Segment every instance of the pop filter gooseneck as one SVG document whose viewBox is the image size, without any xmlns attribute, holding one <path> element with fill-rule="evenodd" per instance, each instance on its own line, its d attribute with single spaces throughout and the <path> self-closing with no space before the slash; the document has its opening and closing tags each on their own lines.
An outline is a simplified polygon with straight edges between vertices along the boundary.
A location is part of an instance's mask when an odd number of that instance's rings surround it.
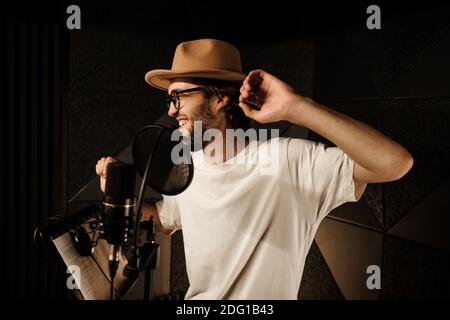
<svg viewBox="0 0 450 320">
<path fill-rule="evenodd" d="M 175 195 L 181 193 L 188 187 L 192 180 L 193 176 L 193 169 L 192 160 L 189 153 L 187 160 L 180 163 L 174 163 L 171 156 L 173 148 L 181 142 L 171 140 L 172 134 L 177 129 L 165 127 L 160 125 L 150 125 L 141 129 L 136 135 L 133 141 L 132 150 L 133 161 L 138 173 L 142 179 L 137 201 L 136 206 L 135 218 L 133 231 L 134 235 L 132 249 L 132 255 L 126 268 L 128 275 L 132 278 L 137 279 L 142 268 L 142 258 L 138 241 L 140 232 L 142 211 L 142 205 L 146 186 L 149 186 L 156 191 L 164 195 Z M 151 221 L 151 225 L 147 233 L 147 241 L 152 245 L 151 254 L 147 260 L 152 259 L 155 254 L 158 247 L 154 242 L 155 231 L 155 223 Z M 145 299 L 149 300 L 151 288 L 151 273 L 147 268 L 146 273 L 146 282 Z"/>
</svg>

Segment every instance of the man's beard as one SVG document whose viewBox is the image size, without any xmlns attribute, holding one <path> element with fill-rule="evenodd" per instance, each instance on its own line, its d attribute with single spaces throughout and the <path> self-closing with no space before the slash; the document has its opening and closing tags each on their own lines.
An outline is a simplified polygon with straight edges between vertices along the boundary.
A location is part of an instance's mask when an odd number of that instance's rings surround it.
<svg viewBox="0 0 450 320">
<path fill-rule="evenodd" d="M 194 132 L 197 131 L 197 135 L 200 131 L 200 123 L 201 125 L 201 131 L 202 137 L 206 130 L 216 128 L 218 127 L 218 123 L 216 117 L 212 112 L 209 105 L 204 105 L 199 111 L 192 115 L 189 119 L 190 124 L 189 129 L 189 134 L 192 140 L 194 137 Z M 195 130 L 193 129 L 196 125 Z"/>
<path fill-rule="evenodd" d="M 188 118 L 189 122 L 189 126 L 186 128 L 180 130 L 183 136 L 189 139 L 191 146 L 191 151 L 196 151 L 200 148 L 205 147 L 211 141 L 203 141 L 203 137 L 205 132 L 209 129 L 214 129 L 218 127 L 218 122 L 216 116 L 212 112 L 209 105 L 205 104 L 198 111 Z"/>
</svg>

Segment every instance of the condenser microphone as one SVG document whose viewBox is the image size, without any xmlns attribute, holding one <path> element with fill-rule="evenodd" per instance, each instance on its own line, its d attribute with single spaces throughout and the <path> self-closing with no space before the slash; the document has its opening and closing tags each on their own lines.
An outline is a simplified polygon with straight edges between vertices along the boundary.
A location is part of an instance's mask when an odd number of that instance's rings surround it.
<svg viewBox="0 0 450 320">
<path fill-rule="evenodd" d="M 122 249 L 127 247 L 130 236 L 130 228 L 133 224 L 133 219 L 135 203 L 135 184 L 136 172 L 134 166 L 120 162 L 116 162 L 108 164 L 107 169 L 107 175 L 105 187 L 105 195 L 103 201 L 103 206 L 101 224 L 101 236 L 110 244 L 109 267 L 111 280 L 113 281 L 117 270 Z"/>
</svg>

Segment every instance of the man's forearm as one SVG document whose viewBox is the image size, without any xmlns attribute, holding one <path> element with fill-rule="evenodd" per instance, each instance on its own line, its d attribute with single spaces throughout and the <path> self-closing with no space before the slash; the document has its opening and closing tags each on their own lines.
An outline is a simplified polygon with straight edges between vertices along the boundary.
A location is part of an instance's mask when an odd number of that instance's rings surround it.
<svg viewBox="0 0 450 320">
<path fill-rule="evenodd" d="M 388 176 L 397 174 L 402 170 L 408 171 L 412 164 L 412 158 L 408 151 L 400 145 L 373 128 L 361 122 L 336 111 L 321 105 L 308 98 L 298 97 L 296 105 L 290 109 L 286 117 L 288 121 L 305 127 L 312 130 L 331 141 L 335 144 L 360 165 L 375 174 L 380 174 Z"/>
</svg>

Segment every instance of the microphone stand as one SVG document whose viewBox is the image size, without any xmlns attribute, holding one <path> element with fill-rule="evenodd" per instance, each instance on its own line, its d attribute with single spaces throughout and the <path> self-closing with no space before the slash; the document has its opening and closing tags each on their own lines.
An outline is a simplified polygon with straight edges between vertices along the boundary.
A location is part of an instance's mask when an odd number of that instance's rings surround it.
<svg viewBox="0 0 450 320">
<path fill-rule="evenodd" d="M 155 149 L 159 142 L 164 129 L 161 129 L 158 133 L 156 140 L 147 161 L 137 201 L 137 207 L 135 215 L 133 244 L 131 250 L 133 254 L 126 267 L 127 272 L 130 277 L 135 280 L 139 277 L 139 273 L 142 267 L 142 254 L 139 242 L 140 228 L 141 228 L 142 206 L 144 195 L 144 193 L 148 178 L 150 169 L 154 159 L 153 154 Z M 148 257 L 148 260 L 156 261 L 155 253 L 156 253 L 159 245 L 155 244 L 154 239 L 156 229 L 154 221 L 150 221 L 150 225 L 147 229 L 147 242 L 143 247 L 151 249 L 151 253 Z M 147 269 L 144 280 L 145 280 L 145 287 L 144 298 L 147 300 L 151 299 L 152 279 L 151 269 Z M 147 263 L 143 266 L 148 268 L 155 265 L 155 263 Z"/>
<path fill-rule="evenodd" d="M 152 296 L 152 286 L 151 286 L 153 279 L 152 269 L 156 269 L 157 252 L 159 245 L 155 243 L 154 238 L 156 232 L 155 227 L 155 223 L 152 221 L 144 221 L 141 226 L 147 230 L 146 241 L 144 245 L 144 250 L 151 254 L 145 259 L 146 263 L 143 268 L 145 271 L 144 296 L 144 300 L 150 300 Z"/>
</svg>

